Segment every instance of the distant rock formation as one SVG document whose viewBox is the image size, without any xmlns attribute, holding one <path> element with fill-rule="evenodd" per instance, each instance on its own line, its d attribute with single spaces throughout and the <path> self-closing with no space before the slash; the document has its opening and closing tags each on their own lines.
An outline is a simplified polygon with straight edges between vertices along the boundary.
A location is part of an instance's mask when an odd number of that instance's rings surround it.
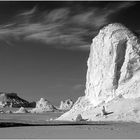
<svg viewBox="0 0 140 140">
<path fill-rule="evenodd" d="M 15 113 L 29 113 L 29 111 L 23 107 L 19 108 L 20 109 L 14 112 Z"/>
<path fill-rule="evenodd" d="M 64 101 L 61 101 L 59 109 L 62 110 L 66 111 L 64 110 L 70 110 L 71 109 L 73 105 L 73 101 L 70 99 L 68 99 Z"/>
<path fill-rule="evenodd" d="M 7 110 L 6 113 L 9 114 L 13 113 L 11 110 Z"/>
<path fill-rule="evenodd" d="M 56 110 L 56 108 L 47 100 L 43 98 L 42 98 L 36 103 L 36 107 L 29 112 L 34 113 L 38 113 L 51 112 Z"/>
<path fill-rule="evenodd" d="M 86 85 L 85 96 L 79 98 L 71 110 L 63 114 L 58 120 L 69 120 L 76 119 L 77 114 L 82 114 L 82 116 L 88 119 L 95 120 L 92 113 L 94 109 L 102 104 L 105 104 L 112 101 L 115 98 L 120 95 L 122 95 L 124 99 L 135 99 L 140 97 L 140 42 L 138 38 L 127 28 L 120 24 L 116 23 L 114 24 L 110 24 L 101 29 L 98 35 L 93 39 L 92 44 L 90 48 L 90 52 L 89 57 L 87 63 L 88 67 L 86 79 Z M 117 102 L 116 105 L 117 108 Z M 115 112 L 115 110 L 112 111 Z"/>
<path fill-rule="evenodd" d="M 36 103 L 35 102 L 31 102 L 31 103 L 21 98 L 15 93 L 7 93 L 1 92 L 0 95 L 0 106 L 3 107 L 7 106 L 12 107 L 17 107 L 15 108 L 19 107 L 17 108 L 22 107 L 35 107 Z"/>
</svg>

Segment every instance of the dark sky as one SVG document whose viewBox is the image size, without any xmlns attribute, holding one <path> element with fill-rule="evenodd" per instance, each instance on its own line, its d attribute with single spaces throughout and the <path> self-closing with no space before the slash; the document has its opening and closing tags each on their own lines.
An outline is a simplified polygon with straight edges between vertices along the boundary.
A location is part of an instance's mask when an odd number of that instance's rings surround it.
<svg viewBox="0 0 140 140">
<path fill-rule="evenodd" d="M 54 104 L 58 104 L 62 100 L 70 98 L 76 101 L 78 97 L 84 95 L 87 65 L 86 63 L 89 53 L 89 48 L 93 38 L 103 26 L 113 22 L 119 22 L 136 32 L 140 32 L 140 2 L 104 2 L 84 1 L 80 2 L 68 1 L 61 1 L 51 2 L 47 1 L 41 2 L 34 1 L 30 2 L 25 1 L 23 2 L 19 1 L 1 2 L 0 3 L 0 91 L 9 92 L 17 92 L 19 96 L 30 101 L 37 100 L 42 97 L 43 97 L 49 100 Z"/>
</svg>

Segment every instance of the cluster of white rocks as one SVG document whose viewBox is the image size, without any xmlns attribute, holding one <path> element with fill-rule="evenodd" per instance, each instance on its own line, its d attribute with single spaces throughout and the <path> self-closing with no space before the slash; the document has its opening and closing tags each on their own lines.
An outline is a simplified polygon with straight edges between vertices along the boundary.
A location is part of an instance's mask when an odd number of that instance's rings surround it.
<svg viewBox="0 0 140 140">
<path fill-rule="evenodd" d="M 64 100 L 66 101 L 61 101 L 60 105 L 61 106 L 57 107 L 51 104 L 51 102 L 50 102 L 46 99 L 42 98 L 38 101 L 34 104 L 36 104 L 35 108 L 30 109 L 30 110 L 24 107 L 21 107 L 17 110 L 12 112 L 11 110 L 4 111 L 6 106 L 7 106 L 7 102 L 9 102 L 9 96 L 7 100 L 7 96 L 4 95 L 6 94 L 1 94 L 1 101 L 2 103 L 0 107 L 1 108 L 0 113 L 8 113 L 6 114 L 15 113 L 39 113 L 52 112 L 56 111 L 57 112 L 66 111 L 71 109 L 73 105 L 73 101 L 70 99 Z M 15 100 L 15 95 L 14 98 Z M 17 102 L 19 101 L 18 99 Z"/>
<path fill-rule="evenodd" d="M 51 112 L 55 110 L 55 107 L 47 100 L 43 98 L 42 98 L 36 103 L 36 107 L 33 109 L 29 111 L 32 113 L 40 113 L 47 112 Z"/>
<path fill-rule="evenodd" d="M 98 34 L 93 40 L 90 48 L 90 52 L 89 57 L 87 62 L 88 70 L 87 68 L 86 85 L 85 96 L 79 98 L 70 111 L 65 113 L 56 120 L 75 120 L 77 115 L 81 114 L 83 118 L 91 120 L 95 119 L 95 109 L 103 106 L 101 105 L 105 105 L 113 101 L 113 100 L 121 95 L 123 98 L 123 102 L 127 104 L 126 101 L 130 100 L 135 100 L 140 97 L 140 45 L 139 40 L 129 29 L 122 25 L 117 23 L 113 23 L 115 24 L 110 24 L 101 29 Z M 118 111 L 122 108 L 117 108 L 117 101 L 116 104 L 116 109 L 112 110 L 115 115 L 115 111 Z M 133 109 L 129 106 L 129 110 Z M 126 112 L 127 108 L 124 113 Z"/>
</svg>

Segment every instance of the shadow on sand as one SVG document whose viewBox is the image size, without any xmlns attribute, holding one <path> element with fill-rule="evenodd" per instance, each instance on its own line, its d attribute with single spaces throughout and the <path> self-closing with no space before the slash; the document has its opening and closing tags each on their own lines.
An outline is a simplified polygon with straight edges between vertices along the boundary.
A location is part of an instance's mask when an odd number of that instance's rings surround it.
<svg viewBox="0 0 140 140">
<path fill-rule="evenodd" d="M 105 112 L 104 115 L 105 116 L 112 114 L 114 112 Z"/>
<path fill-rule="evenodd" d="M 37 122 L 31 123 L 27 122 L 29 123 L 25 122 L 0 122 L 0 128 L 9 127 L 17 127 L 32 126 L 69 126 L 84 125 L 110 125 L 110 123 L 104 122 L 89 122 L 91 121 L 86 122 L 84 121 L 78 122 L 72 121 L 74 122 L 70 121 L 47 121 L 43 122 Z"/>
</svg>

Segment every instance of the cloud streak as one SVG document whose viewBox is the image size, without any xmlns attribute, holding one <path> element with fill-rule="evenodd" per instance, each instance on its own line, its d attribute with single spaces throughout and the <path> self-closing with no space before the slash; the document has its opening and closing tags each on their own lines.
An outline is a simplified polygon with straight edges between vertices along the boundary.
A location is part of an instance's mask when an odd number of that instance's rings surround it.
<svg viewBox="0 0 140 140">
<path fill-rule="evenodd" d="M 41 11 L 36 7 L 28 11 L 25 11 L 16 15 L 15 18 L 12 23 L 5 25 L 1 25 L 0 28 L 0 39 L 3 40 L 12 37 L 17 40 L 23 40 L 27 41 L 30 40 L 34 40 L 42 42 L 48 45 L 51 45 L 55 47 L 60 47 L 70 49 L 75 49 L 88 50 L 92 39 L 97 33 L 99 28 L 111 22 L 111 16 L 126 8 L 133 6 L 136 3 L 130 2 L 121 2 L 117 4 L 113 3 L 112 3 L 102 8 L 100 7 L 90 7 L 85 10 L 81 11 L 82 10 L 74 10 L 70 7 L 56 9 L 48 11 Z"/>
</svg>

